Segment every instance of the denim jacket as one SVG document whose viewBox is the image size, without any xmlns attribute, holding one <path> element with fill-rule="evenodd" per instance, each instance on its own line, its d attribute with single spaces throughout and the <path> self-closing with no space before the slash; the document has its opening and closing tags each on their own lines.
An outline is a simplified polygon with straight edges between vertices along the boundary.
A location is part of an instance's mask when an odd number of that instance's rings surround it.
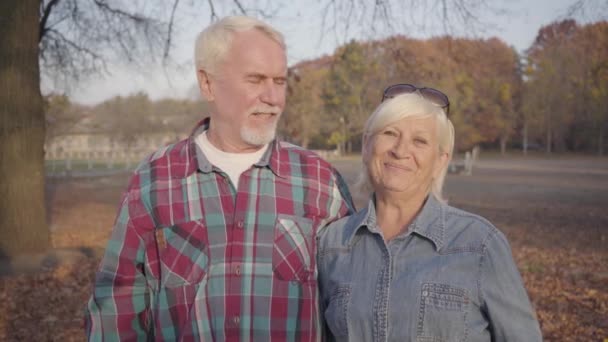
<svg viewBox="0 0 608 342">
<path fill-rule="evenodd" d="M 470 341 L 542 341 L 540 329 L 505 236 L 486 220 L 476 215 L 443 204 L 430 195 L 419 213 L 406 232 L 386 242 L 377 226 L 374 199 L 370 200 L 368 206 L 355 214 L 335 222 L 319 235 L 318 265 L 322 315 L 325 321 L 328 340 L 347 341 L 410 341 L 433 342 Z"/>
</svg>

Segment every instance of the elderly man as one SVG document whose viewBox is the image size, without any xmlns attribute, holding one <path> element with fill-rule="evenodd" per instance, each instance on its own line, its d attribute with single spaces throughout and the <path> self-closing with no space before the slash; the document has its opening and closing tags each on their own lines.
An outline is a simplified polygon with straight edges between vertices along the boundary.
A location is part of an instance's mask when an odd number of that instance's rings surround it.
<svg viewBox="0 0 608 342">
<path fill-rule="evenodd" d="M 227 17 L 206 28 L 197 38 L 195 55 L 198 81 L 202 95 L 210 103 L 210 113 L 187 139 L 162 149 L 152 155 L 138 167 L 123 198 L 113 232 L 94 284 L 94 292 L 88 304 L 86 318 L 87 335 L 90 340 L 269 341 L 313 341 L 321 339 L 315 254 L 317 233 L 325 226 L 352 211 L 352 201 L 344 182 L 336 170 L 313 153 L 275 139 L 275 130 L 285 104 L 287 66 L 285 46 L 282 35 L 266 24 L 250 17 Z"/>
</svg>

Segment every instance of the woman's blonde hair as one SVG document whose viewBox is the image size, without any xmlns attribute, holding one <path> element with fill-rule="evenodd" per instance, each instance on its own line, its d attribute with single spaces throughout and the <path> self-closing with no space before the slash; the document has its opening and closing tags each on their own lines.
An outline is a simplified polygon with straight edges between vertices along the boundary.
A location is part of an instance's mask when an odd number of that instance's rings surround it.
<svg viewBox="0 0 608 342">
<path fill-rule="evenodd" d="M 358 181 L 353 189 L 361 194 L 370 194 L 373 190 L 368 169 L 368 158 L 371 147 L 373 147 L 368 144 L 373 143 L 372 136 L 387 126 L 402 119 L 409 117 L 420 117 L 431 116 L 436 119 L 437 127 L 437 136 L 440 153 L 448 153 L 448 160 L 440 172 L 439 176 L 433 179 L 429 191 L 438 200 L 443 201 L 442 190 L 449 164 L 449 160 L 452 156 L 454 145 L 454 128 L 445 111 L 440 107 L 431 101 L 427 100 L 417 93 L 408 93 L 399 95 L 384 101 L 375 109 L 366 122 L 363 132 L 362 157 L 362 166 Z"/>
</svg>

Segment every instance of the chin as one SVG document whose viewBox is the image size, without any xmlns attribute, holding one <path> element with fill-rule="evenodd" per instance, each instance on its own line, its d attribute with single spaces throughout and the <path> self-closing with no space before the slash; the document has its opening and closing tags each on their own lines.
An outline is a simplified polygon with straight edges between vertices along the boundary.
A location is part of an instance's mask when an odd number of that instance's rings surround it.
<svg viewBox="0 0 608 342">
<path fill-rule="evenodd" d="M 248 129 L 243 129 L 241 133 L 241 138 L 246 142 L 252 145 L 257 146 L 261 146 L 269 143 L 275 138 L 276 134 L 276 130 L 260 131 L 255 132 Z"/>
</svg>

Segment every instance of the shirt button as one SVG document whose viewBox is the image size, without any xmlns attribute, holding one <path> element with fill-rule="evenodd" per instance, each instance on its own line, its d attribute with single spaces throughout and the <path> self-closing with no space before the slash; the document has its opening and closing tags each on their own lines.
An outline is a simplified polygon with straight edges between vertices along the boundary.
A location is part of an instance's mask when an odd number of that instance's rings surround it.
<svg viewBox="0 0 608 342">
<path fill-rule="evenodd" d="M 428 290 L 427 292 L 426 290 L 422 292 L 422 296 L 425 297 L 429 296 L 428 295 Z"/>
<path fill-rule="evenodd" d="M 238 221 L 237 223 L 237 227 L 239 228 L 243 228 L 244 223 L 242 222 L 244 221 Z"/>
<path fill-rule="evenodd" d="M 235 268 L 235 269 L 234 273 L 238 276 L 242 275 L 241 274 L 241 270 L 240 265 L 236 265 Z"/>
<path fill-rule="evenodd" d="M 234 316 L 232 320 L 235 325 L 239 325 L 240 321 L 240 317 L 238 316 Z"/>
</svg>

